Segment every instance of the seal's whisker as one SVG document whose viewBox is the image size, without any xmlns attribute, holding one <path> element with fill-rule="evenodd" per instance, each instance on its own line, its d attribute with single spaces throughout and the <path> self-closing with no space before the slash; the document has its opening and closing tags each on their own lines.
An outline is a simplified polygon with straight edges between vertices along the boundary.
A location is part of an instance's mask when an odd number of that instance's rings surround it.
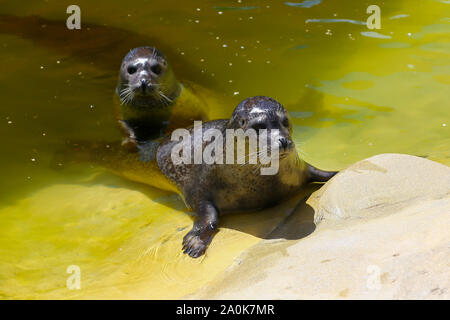
<svg viewBox="0 0 450 320">
<path fill-rule="evenodd" d="M 132 90 L 129 90 L 125 92 L 124 91 L 123 95 L 120 96 L 122 104 L 126 104 L 130 102 L 134 97 L 134 94 Z"/>
<path fill-rule="evenodd" d="M 258 159 L 258 156 L 259 158 L 263 151 L 264 150 L 262 150 L 257 151 L 259 150 L 255 151 L 251 153 L 247 154 L 247 153 L 243 156 L 239 158 L 237 158 L 237 161 L 244 160 L 242 159 L 249 160 L 250 160 L 250 158 L 256 155 L 256 159 Z"/>
<path fill-rule="evenodd" d="M 120 92 L 119 96 L 122 103 L 127 102 L 133 98 L 133 91 L 126 88 L 121 91 Z"/>
<path fill-rule="evenodd" d="M 302 142 L 298 142 L 300 143 L 295 142 L 295 146 L 298 153 L 303 157 L 308 155 L 307 153 L 303 151 L 302 146 L 303 145 L 305 144 Z"/>
<path fill-rule="evenodd" d="M 160 93 L 158 96 L 158 100 L 164 105 L 166 106 L 169 105 L 169 102 L 165 99 L 164 98 Z"/>
<path fill-rule="evenodd" d="M 164 98 L 170 103 L 174 102 L 173 101 L 173 100 L 169 98 L 161 91 L 159 91 L 159 94 Z"/>
<path fill-rule="evenodd" d="M 257 162 L 255 165 L 254 163 L 255 167 L 253 172 L 256 173 L 263 165 L 264 164 L 260 161 L 263 160 L 273 160 L 272 157 L 266 155 L 266 150 L 260 150 L 254 153 L 257 155 Z"/>
<path fill-rule="evenodd" d="M 258 154 L 257 150 L 256 152 L 253 152 L 249 154 L 245 153 L 243 156 L 239 157 L 237 157 L 236 161 L 237 159 L 237 163 L 238 162 L 242 160 L 249 160 L 250 158 L 251 157 Z"/>
<path fill-rule="evenodd" d="M 121 96 L 132 91 L 130 87 L 128 87 L 130 86 L 126 87 L 123 89 L 119 91 L 119 96 Z"/>
<path fill-rule="evenodd" d="M 121 100 L 125 99 L 125 98 L 131 94 L 132 93 L 126 92 L 125 92 L 121 94 L 120 95 Z"/>
<path fill-rule="evenodd" d="M 255 169 L 253 171 L 254 174 L 257 174 L 258 172 L 258 170 L 259 172 L 262 166 L 262 163 L 258 163 L 255 167 Z"/>
<path fill-rule="evenodd" d="M 159 101 L 166 106 L 170 105 L 170 102 L 165 99 L 162 95 L 159 95 Z"/>
<path fill-rule="evenodd" d="M 260 160 L 259 162 L 258 160 L 264 159 L 262 160 L 276 160 L 276 157 L 268 156 L 264 153 L 266 153 L 265 150 L 260 150 L 258 151 L 257 151 L 247 155 L 247 154 L 242 157 L 238 159 L 238 161 L 244 159 L 242 158 L 246 158 L 248 156 L 249 159 L 252 156 L 256 155 L 257 159 L 257 161 L 255 164 L 250 163 L 247 161 L 244 163 L 239 165 L 241 166 L 252 165 L 256 165 L 260 168 L 262 164 Z"/>
</svg>

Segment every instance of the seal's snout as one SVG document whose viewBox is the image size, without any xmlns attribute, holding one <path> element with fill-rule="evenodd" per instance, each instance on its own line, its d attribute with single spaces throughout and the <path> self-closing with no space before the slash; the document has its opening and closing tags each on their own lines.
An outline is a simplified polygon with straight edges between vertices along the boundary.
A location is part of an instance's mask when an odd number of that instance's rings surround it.
<svg viewBox="0 0 450 320">
<path fill-rule="evenodd" d="M 148 89 L 149 89 L 150 85 L 149 81 L 146 79 L 141 79 L 140 82 L 140 88 L 143 94 L 145 94 Z"/>
<path fill-rule="evenodd" d="M 143 78 L 138 80 L 134 88 L 135 93 L 139 95 L 145 96 L 149 94 L 153 91 L 154 87 L 154 86 L 151 81 L 147 78 Z"/>
<path fill-rule="evenodd" d="M 284 137 L 280 137 L 278 141 L 279 143 L 279 153 L 281 157 L 285 156 L 289 153 L 294 149 L 294 143 L 289 139 Z"/>
<path fill-rule="evenodd" d="M 285 149 L 289 148 L 288 147 L 289 142 L 288 141 L 286 138 L 282 137 L 283 138 L 279 138 L 279 140 L 280 148 Z"/>
</svg>

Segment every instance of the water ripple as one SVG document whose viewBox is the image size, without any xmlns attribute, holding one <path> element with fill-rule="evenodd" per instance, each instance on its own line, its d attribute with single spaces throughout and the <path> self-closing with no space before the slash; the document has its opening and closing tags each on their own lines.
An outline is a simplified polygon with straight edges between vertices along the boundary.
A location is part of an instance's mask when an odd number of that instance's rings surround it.
<svg viewBox="0 0 450 320">
<path fill-rule="evenodd" d="M 304 44 L 300 44 L 302 45 L 298 45 L 294 47 L 290 48 L 291 49 L 296 50 L 303 49 L 308 47 L 308 45 Z"/>
<path fill-rule="evenodd" d="M 409 17 L 409 14 L 400 14 L 396 15 L 388 18 L 391 20 L 404 18 Z"/>
<path fill-rule="evenodd" d="M 366 25 L 366 22 L 362 21 L 355 20 L 349 19 L 308 19 L 307 18 L 306 23 L 348 23 L 360 25 Z"/>
<path fill-rule="evenodd" d="M 317 5 L 321 3 L 321 0 L 307 0 L 305 1 L 300 3 L 286 2 L 284 3 L 288 6 L 297 7 L 307 8 L 311 8 L 313 6 Z"/>
<path fill-rule="evenodd" d="M 391 39 L 392 37 L 388 35 L 384 35 L 377 32 L 372 31 L 368 31 L 366 32 L 361 32 L 361 35 L 368 37 L 382 39 Z"/>
</svg>

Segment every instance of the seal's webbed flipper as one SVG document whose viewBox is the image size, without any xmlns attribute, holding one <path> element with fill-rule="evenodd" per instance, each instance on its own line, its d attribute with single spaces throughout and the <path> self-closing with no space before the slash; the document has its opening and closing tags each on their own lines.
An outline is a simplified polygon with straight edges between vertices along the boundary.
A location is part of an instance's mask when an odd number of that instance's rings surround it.
<svg viewBox="0 0 450 320">
<path fill-rule="evenodd" d="M 308 164 L 308 173 L 310 182 L 325 182 L 332 178 L 332 177 L 338 173 L 338 171 L 325 171 L 315 168 L 315 167 Z"/>
<path fill-rule="evenodd" d="M 214 234 L 216 232 L 219 221 L 219 214 L 215 206 L 210 201 L 203 201 L 195 208 L 197 212 L 197 217 L 194 223 L 192 230 L 183 237 L 183 252 L 193 258 L 197 258 L 204 254 L 208 245 L 211 241 Z"/>
</svg>

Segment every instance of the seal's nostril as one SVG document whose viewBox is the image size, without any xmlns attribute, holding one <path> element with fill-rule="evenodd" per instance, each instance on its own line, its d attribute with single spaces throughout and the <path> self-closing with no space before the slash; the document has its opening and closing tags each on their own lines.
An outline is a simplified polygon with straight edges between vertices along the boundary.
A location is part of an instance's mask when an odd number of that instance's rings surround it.
<svg viewBox="0 0 450 320">
<path fill-rule="evenodd" d="M 281 138 L 279 139 L 280 145 L 283 149 L 286 149 L 288 147 L 288 143 L 287 139 L 283 138 Z"/>
<path fill-rule="evenodd" d="M 141 79 L 140 82 L 140 88 L 143 94 L 145 94 L 147 90 L 148 88 L 149 90 L 149 81 L 146 79 Z"/>
<path fill-rule="evenodd" d="M 150 86 L 149 83 L 150 82 L 146 79 L 141 79 L 140 82 L 140 87 L 143 93 L 145 93 Z"/>
</svg>

